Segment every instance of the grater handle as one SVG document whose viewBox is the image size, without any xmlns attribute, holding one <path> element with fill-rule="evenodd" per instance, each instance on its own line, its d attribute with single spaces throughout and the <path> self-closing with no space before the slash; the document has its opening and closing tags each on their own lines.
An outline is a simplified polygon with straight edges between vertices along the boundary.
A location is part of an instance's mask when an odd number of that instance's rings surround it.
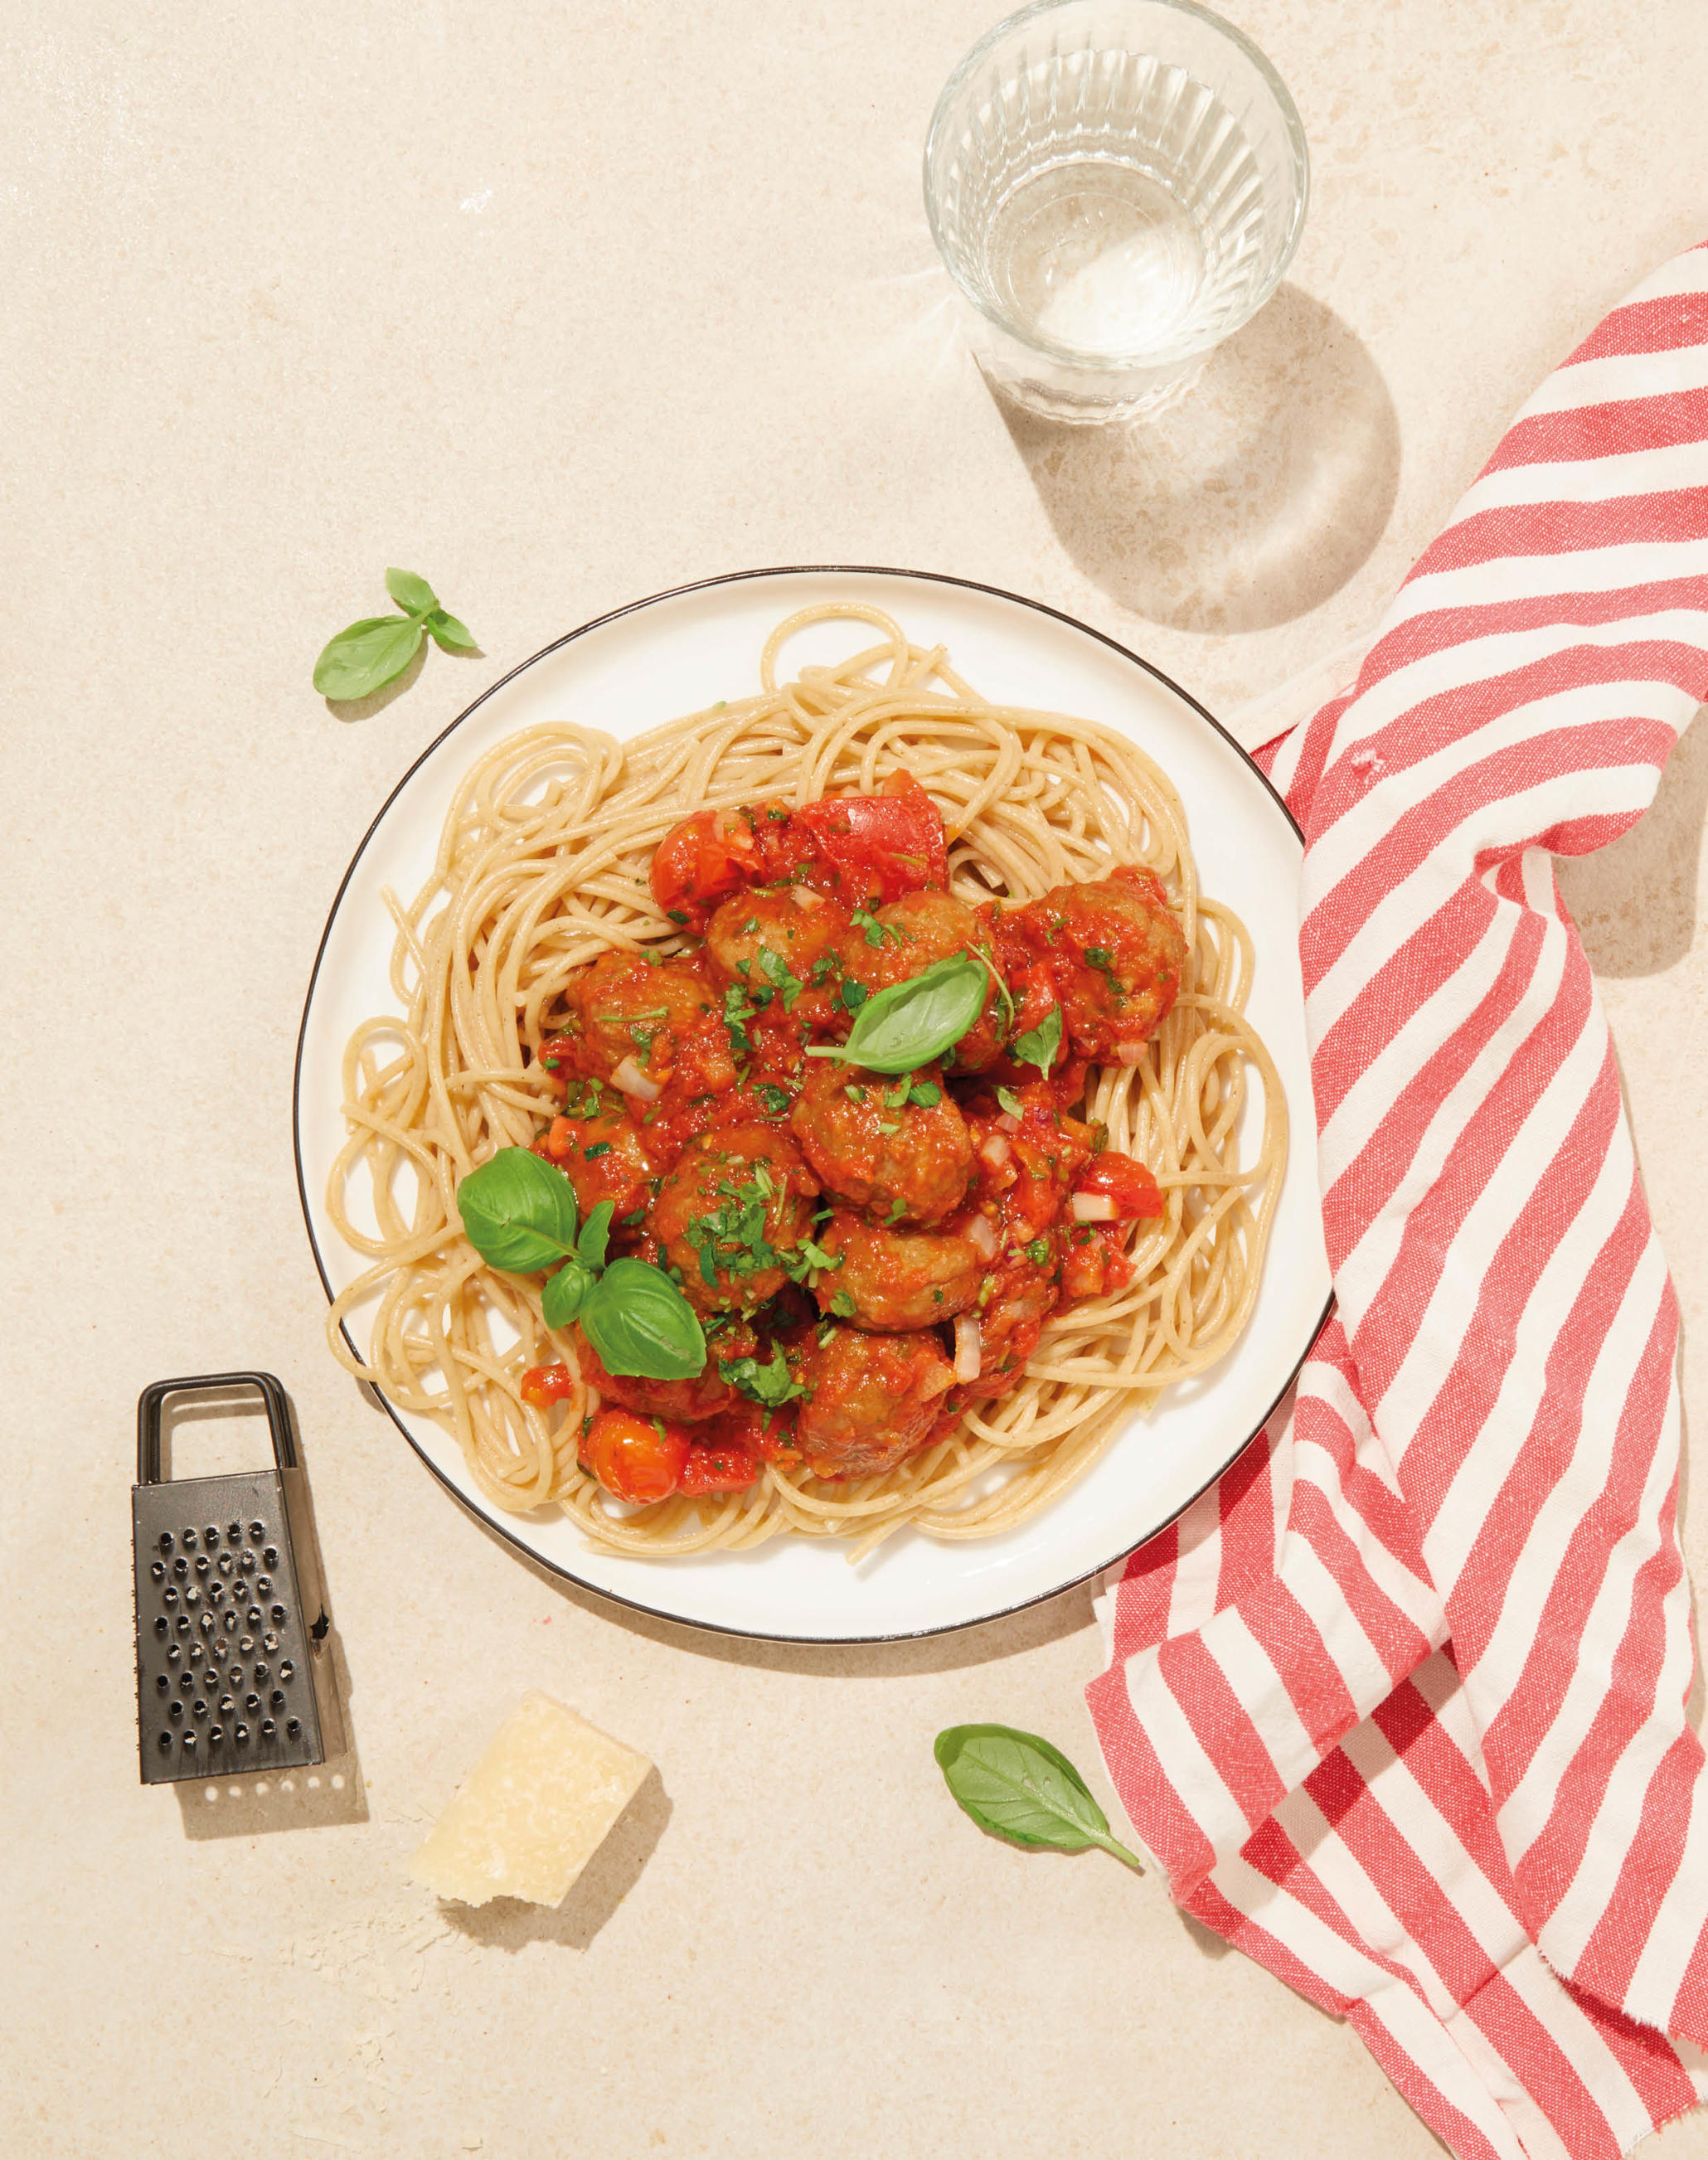
<svg viewBox="0 0 1708 2160">
<path fill-rule="evenodd" d="M 258 1370 L 174 1379 L 152 1383 L 139 1395 L 138 1410 L 138 1482 L 143 1486 L 162 1482 L 160 1456 L 161 1412 L 166 1397 L 180 1393 L 207 1393 L 242 1386 L 256 1389 L 263 1399 L 276 1466 L 282 1472 L 299 1468 L 283 1388 L 276 1376 Z"/>
</svg>

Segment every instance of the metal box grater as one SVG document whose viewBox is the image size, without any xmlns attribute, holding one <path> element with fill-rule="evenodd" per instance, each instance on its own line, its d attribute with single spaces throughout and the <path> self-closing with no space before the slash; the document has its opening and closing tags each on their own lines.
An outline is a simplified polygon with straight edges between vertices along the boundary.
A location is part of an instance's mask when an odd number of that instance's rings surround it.
<svg viewBox="0 0 1708 2160">
<path fill-rule="evenodd" d="M 338 1752 L 339 1719 L 326 1649 L 329 1631 L 303 1473 L 297 1458 L 283 1386 L 273 1374 L 252 1371 L 154 1382 L 138 1398 L 138 1480 L 132 1491 L 140 1774 L 143 1784 L 280 1769 L 324 1762 L 328 1735 Z M 264 1402 L 275 1467 L 226 1476 L 162 1482 L 160 1436 L 162 1406 L 169 1395 L 256 1389 Z"/>
</svg>

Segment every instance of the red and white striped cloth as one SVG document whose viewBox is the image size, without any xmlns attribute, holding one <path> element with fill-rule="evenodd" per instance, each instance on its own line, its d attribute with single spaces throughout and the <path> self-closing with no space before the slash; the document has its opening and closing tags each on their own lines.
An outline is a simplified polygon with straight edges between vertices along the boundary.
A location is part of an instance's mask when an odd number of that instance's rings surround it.
<svg viewBox="0 0 1708 2160">
<path fill-rule="evenodd" d="M 1708 251 L 1696 249 L 1649 278 L 1540 388 L 1394 601 L 1350 692 L 1271 748 L 1266 761 L 1306 833 L 1301 942 L 1326 1232 L 1339 1308 L 1270 1430 L 1173 1527 L 1134 1555 L 1101 1605 L 1110 1662 L 1088 1695 L 1109 1770 L 1134 1825 L 1186 1908 L 1319 2004 L 1349 2017 L 1406 2100 L 1462 2160 L 1603 2160 L 1708 2094 L 1708 1782 L 1685 1706 L 1696 1665 L 1675 1519 L 1680 1441 L 1677 1306 L 1638 1179 L 1608 1029 L 1550 859 L 1605 845 L 1642 813 L 1677 735 L 1708 693 Z"/>
</svg>

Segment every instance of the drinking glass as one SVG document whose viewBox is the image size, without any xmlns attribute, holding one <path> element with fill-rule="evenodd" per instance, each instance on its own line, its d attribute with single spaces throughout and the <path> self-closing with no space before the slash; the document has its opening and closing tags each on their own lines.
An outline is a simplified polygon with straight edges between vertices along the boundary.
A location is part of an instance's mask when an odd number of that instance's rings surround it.
<svg viewBox="0 0 1708 2160">
<path fill-rule="evenodd" d="M 962 60 L 938 99 L 924 153 L 925 205 L 937 249 L 971 309 L 972 343 L 988 378 L 1021 403 L 1058 420 L 1091 423 L 1158 411 L 1188 384 L 1210 350 L 1250 318 L 1278 284 L 1300 236 L 1308 193 L 1308 150 L 1295 106 L 1272 65 L 1243 34 L 1193 0 L 1039 0 L 994 28 Z"/>
</svg>

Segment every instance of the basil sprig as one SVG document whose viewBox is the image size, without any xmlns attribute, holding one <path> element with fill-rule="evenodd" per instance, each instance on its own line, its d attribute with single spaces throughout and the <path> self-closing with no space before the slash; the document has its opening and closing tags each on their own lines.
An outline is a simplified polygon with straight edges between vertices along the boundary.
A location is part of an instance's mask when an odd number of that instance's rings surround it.
<svg viewBox="0 0 1708 2160">
<path fill-rule="evenodd" d="M 464 625 L 441 607 L 430 585 L 417 574 L 393 568 L 386 571 L 387 590 L 403 614 L 364 619 L 348 626 L 325 646 L 315 663 L 313 686 L 330 699 L 345 701 L 366 696 L 400 674 L 413 658 L 426 633 L 444 650 L 475 651 L 477 642 Z"/>
<path fill-rule="evenodd" d="M 665 1380 L 694 1377 L 705 1368 L 706 1349 L 702 1326 L 676 1285 L 662 1270 L 631 1256 L 606 1263 L 615 1202 L 604 1200 L 591 1212 L 578 1238 L 575 1195 L 569 1180 L 525 1148 L 505 1148 L 462 1181 L 456 1197 L 465 1235 L 486 1264 L 511 1274 L 530 1274 L 556 1266 L 544 1288 L 541 1306 L 547 1326 L 557 1331 L 578 1320 L 602 1362 L 611 1373 Z"/>
<path fill-rule="evenodd" d="M 806 1055 L 833 1057 L 885 1075 L 909 1072 L 935 1060 L 958 1042 L 978 1020 L 986 1000 L 988 977 L 983 963 L 964 952 L 935 963 L 919 974 L 870 995 L 859 1007 L 846 1044 L 815 1046 Z"/>
<path fill-rule="evenodd" d="M 1110 1835 L 1107 1819 L 1072 1763 L 1041 1737 L 999 1724 L 976 1724 L 949 1727 L 937 1735 L 933 1751 L 952 1794 L 963 1810 L 985 1831 L 1015 1844 L 1076 1851 L 1098 1846 L 1142 1872 L 1139 1857 Z"/>
</svg>

